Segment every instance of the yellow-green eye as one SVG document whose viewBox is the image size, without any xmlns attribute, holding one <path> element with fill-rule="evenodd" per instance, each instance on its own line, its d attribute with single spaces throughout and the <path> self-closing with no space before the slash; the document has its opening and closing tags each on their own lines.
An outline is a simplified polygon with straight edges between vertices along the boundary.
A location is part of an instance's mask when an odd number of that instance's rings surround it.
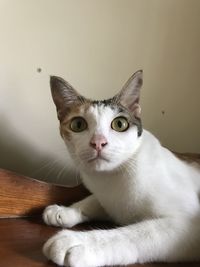
<svg viewBox="0 0 200 267">
<path fill-rule="evenodd" d="M 70 125 L 70 129 L 75 132 L 81 132 L 85 130 L 86 128 L 87 130 L 87 123 L 84 118 L 80 117 L 76 117 L 72 119 Z"/>
<path fill-rule="evenodd" d="M 118 117 L 114 119 L 111 124 L 112 129 L 116 131 L 121 132 L 126 131 L 129 127 L 129 125 L 128 120 L 124 117 Z"/>
</svg>

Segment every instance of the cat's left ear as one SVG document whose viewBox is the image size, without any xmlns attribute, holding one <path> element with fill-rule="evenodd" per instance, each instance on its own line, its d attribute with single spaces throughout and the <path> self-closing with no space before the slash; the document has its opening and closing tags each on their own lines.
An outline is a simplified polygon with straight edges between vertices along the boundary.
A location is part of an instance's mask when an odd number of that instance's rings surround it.
<svg viewBox="0 0 200 267">
<path fill-rule="evenodd" d="M 133 74 L 125 84 L 120 92 L 116 97 L 118 102 L 129 110 L 137 117 L 140 117 L 141 113 L 141 108 L 139 104 L 140 95 L 140 91 L 143 83 L 143 72 L 141 69 Z"/>
</svg>

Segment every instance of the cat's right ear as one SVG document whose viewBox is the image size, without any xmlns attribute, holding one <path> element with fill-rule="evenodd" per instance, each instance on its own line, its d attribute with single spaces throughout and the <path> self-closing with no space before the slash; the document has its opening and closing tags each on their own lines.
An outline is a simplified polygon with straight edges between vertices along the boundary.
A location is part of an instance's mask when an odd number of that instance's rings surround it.
<svg viewBox="0 0 200 267">
<path fill-rule="evenodd" d="M 140 95 L 140 91 L 142 86 L 143 80 L 143 72 L 141 69 L 133 74 L 125 84 L 120 92 L 116 97 L 115 95 L 115 100 L 125 107 L 132 113 L 137 117 L 140 117 L 141 113 L 141 109 L 139 103 Z"/>
<path fill-rule="evenodd" d="M 57 110 L 58 120 L 59 118 L 60 122 L 67 113 L 72 105 L 80 103 L 84 101 L 84 97 L 81 96 L 68 82 L 61 78 L 56 76 L 50 76 L 50 84 L 52 96 L 54 102 L 56 106 Z"/>
</svg>

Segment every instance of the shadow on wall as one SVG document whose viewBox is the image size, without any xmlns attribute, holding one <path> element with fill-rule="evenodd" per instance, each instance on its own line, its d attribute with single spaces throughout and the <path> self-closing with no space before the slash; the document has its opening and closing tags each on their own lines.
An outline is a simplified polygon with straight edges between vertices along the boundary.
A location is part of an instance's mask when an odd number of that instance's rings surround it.
<svg viewBox="0 0 200 267">
<path fill-rule="evenodd" d="M 7 119 L 1 116 L 0 121 L 0 168 L 7 169 L 36 179 L 50 182 L 60 184 L 72 186 L 72 185 L 76 185 L 81 182 L 77 176 L 76 178 L 74 173 L 66 168 L 67 167 L 62 165 L 55 159 L 51 158 L 40 151 L 38 151 L 24 141 L 21 137 L 17 135 Z"/>
</svg>

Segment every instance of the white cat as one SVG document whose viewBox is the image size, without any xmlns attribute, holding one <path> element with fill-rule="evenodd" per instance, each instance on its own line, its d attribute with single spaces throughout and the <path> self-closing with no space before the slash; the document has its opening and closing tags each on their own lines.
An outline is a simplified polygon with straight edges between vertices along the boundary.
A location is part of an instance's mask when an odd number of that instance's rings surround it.
<svg viewBox="0 0 200 267">
<path fill-rule="evenodd" d="M 92 195 L 83 200 L 68 207 L 53 205 L 46 208 L 43 215 L 44 220 L 47 224 L 70 228 L 79 223 L 95 219 L 109 219 L 118 224 L 119 228 L 108 230 L 97 230 L 82 232 L 77 232 L 70 230 L 63 230 L 48 240 L 43 249 L 45 256 L 60 265 L 76 267 L 86 267 L 110 265 L 121 265 L 157 261 L 187 261 L 200 259 L 200 205 L 199 201 L 200 187 L 200 171 L 193 166 L 180 160 L 160 144 L 158 140 L 150 133 L 142 128 L 140 117 L 141 110 L 139 104 L 140 91 L 142 84 L 142 71 L 137 71 L 128 81 L 119 94 L 111 99 L 102 101 L 92 101 L 81 96 L 65 81 L 58 77 L 51 77 L 51 85 L 52 95 L 57 108 L 61 134 L 74 161 L 81 174 L 84 185 L 89 189 Z"/>
</svg>

